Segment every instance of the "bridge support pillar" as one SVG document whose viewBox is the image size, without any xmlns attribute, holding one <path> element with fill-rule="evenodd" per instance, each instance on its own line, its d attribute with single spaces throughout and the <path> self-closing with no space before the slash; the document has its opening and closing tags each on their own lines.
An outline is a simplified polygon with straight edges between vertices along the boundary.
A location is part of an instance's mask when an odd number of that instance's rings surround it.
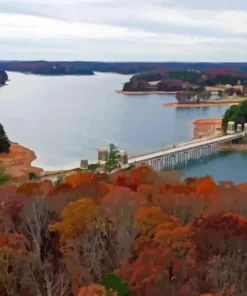
<svg viewBox="0 0 247 296">
<path fill-rule="evenodd" d="M 228 123 L 227 130 L 227 134 L 230 134 L 228 135 L 233 134 L 235 133 L 235 123 L 233 121 L 229 121 Z"/>
<path fill-rule="evenodd" d="M 88 167 L 88 160 L 84 159 L 82 159 L 80 164 L 80 168 L 86 170 Z"/>
<path fill-rule="evenodd" d="M 128 155 L 126 151 L 122 150 L 121 150 L 119 154 L 119 162 L 121 165 L 125 165 L 128 164 Z"/>
<path fill-rule="evenodd" d="M 107 161 L 108 155 L 108 149 L 103 147 L 99 149 L 98 152 L 98 161 Z"/>
<path fill-rule="evenodd" d="M 247 133 L 247 123 L 245 123 L 244 126 L 244 132 Z"/>
<path fill-rule="evenodd" d="M 242 128 L 242 124 L 237 124 L 237 128 L 236 132 L 242 132 L 243 131 Z"/>
</svg>

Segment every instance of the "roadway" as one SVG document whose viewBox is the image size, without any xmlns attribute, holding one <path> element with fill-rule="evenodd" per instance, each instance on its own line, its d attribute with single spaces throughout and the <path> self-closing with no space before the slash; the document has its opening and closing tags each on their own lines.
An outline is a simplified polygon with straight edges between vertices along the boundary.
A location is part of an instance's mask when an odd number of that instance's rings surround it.
<svg viewBox="0 0 247 296">
<path fill-rule="evenodd" d="M 128 164 L 138 163 L 141 162 L 145 162 L 149 160 L 154 159 L 161 157 L 178 153 L 184 151 L 197 148 L 204 146 L 215 144 L 218 144 L 241 138 L 245 135 L 245 132 L 240 132 L 232 135 L 228 135 L 222 136 L 216 138 L 204 140 L 200 139 L 201 140 L 196 140 L 185 143 L 174 145 L 174 148 L 164 149 L 158 151 L 145 154 L 129 158 L 128 160 Z"/>
</svg>

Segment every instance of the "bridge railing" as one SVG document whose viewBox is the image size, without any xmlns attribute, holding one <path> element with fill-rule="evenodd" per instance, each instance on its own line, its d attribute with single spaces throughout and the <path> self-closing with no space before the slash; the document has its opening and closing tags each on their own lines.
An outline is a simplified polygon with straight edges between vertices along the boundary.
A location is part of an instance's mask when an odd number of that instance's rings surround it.
<svg viewBox="0 0 247 296">
<path fill-rule="evenodd" d="M 167 150 L 174 148 L 175 148 L 187 145 L 198 142 L 209 139 L 209 137 L 204 137 L 204 138 L 192 140 L 190 141 L 176 144 L 172 144 L 168 146 L 167 144 L 166 148 L 164 145 L 163 149 L 160 149 L 156 151 L 152 151 L 151 153 L 155 153 Z M 134 156 L 129 156 L 128 158 L 130 159 L 143 156 L 150 155 L 150 152 L 148 153 L 139 154 Z"/>
<path fill-rule="evenodd" d="M 141 157 L 146 156 L 157 153 L 164 152 L 171 149 L 182 148 L 187 149 L 183 146 L 189 146 L 188 148 L 190 149 L 191 148 L 196 148 L 194 147 L 193 146 L 193 144 L 195 144 L 198 142 L 202 142 L 202 146 L 204 145 L 217 144 L 217 139 L 219 142 L 219 144 L 222 140 L 224 141 L 231 140 L 231 138 L 233 139 L 238 138 L 244 135 L 244 133 L 242 132 L 237 134 L 232 135 L 228 135 L 212 138 L 202 139 L 198 139 L 193 141 L 185 142 L 187 143 L 182 143 L 175 145 L 171 148 L 163 149 L 156 151 L 151 152 L 136 156 L 129 157 L 129 160 L 133 160 L 133 159 Z M 190 147 L 191 145 L 192 145 L 192 147 Z M 225 138 L 227 137 L 228 139 Z M 223 138 L 225 139 L 222 139 Z M 204 142 L 206 143 L 203 143 Z"/>
</svg>

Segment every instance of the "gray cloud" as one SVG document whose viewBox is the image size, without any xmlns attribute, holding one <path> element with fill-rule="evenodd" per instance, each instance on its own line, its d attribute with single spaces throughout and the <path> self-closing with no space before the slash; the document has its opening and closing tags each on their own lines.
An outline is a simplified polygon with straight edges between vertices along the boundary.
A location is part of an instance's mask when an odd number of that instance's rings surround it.
<svg viewBox="0 0 247 296">
<path fill-rule="evenodd" d="M 212 60 L 246 60 L 247 56 L 245 52 L 247 31 L 247 0 L 209 0 L 205 1 L 185 0 L 73 0 L 0 0 L 0 38 L 1 42 L 0 51 L 0 56 L 11 59 L 24 57 L 29 55 L 29 59 L 49 59 L 56 54 L 64 59 L 98 60 L 102 59 L 115 60 Z M 12 51 L 8 50 L 12 47 Z"/>
</svg>

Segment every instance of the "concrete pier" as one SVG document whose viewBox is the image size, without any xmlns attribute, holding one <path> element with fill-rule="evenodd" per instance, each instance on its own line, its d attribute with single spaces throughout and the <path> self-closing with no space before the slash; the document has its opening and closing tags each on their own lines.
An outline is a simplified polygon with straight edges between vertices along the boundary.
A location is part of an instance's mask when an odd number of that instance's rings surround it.
<svg viewBox="0 0 247 296">
<path fill-rule="evenodd" d="M 242 124 L 237 124 L 237 128 L 236 132 L 242 132 L 243 131 Z"/>
<path fill-rule="evenodd" d="M 108 149 L 103 147 L 99 149 L 98 152 L 98 161 L 107 161 L 108 155 Z"/>
<path fill-rule="evenodd" d="M 235 123 L 233 121 L 229 121 L 228 123 L 227 132 L 226 132 L 228 135 L 235 134 L 236 130 L 235 132 Z"/>
<path fill-rule="evenodd" d="M 88 167 L 88 160 L 81 160 L 80 167 L 82 169 L 87 169 Z"/>
<path fill-rule="evenodd" d="M 128 164 L 128 155 L 126 151 L 122 150 L 121 150 L 119 154 L 119 162 L 121 165 L 125 165 Z"/>
</svg>

